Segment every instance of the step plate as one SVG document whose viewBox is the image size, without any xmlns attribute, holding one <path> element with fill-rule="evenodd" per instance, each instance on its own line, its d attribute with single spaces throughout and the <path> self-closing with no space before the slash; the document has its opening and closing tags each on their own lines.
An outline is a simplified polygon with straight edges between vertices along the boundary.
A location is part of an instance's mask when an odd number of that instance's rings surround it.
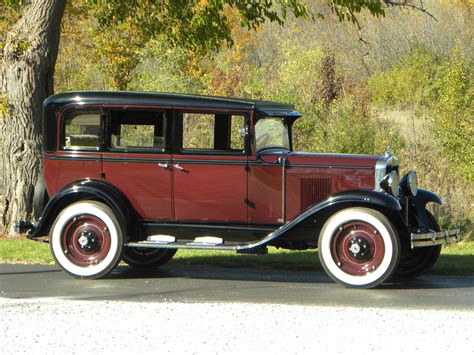
<svg viewBox="0 0 474 355">
<path fill-rule="evenodd" d="M 147 237 L 147 242 L 154 242 L 164 244 L 172 243 L 176 242 L 176 237 L 168 235 L 152 235 Z"/>
<path fill-rule="evenodd" d="M 184 241 L 183 240 L 179 241 L 166 243 L 149 241 L 129 242 L 126 247 L 147 248 L 172 249 L 196 249 L 219 250 L 231 250 L 236 251 L 240 248 L 249 244 L 243 243 L 225 243 L 217 244 L 201 243 L 191 242 L 188 240 Z"/>
<path fill-rule="evenodd" d="M 194 239 L 194 242 L 186 243 L 189 245 L 207 245 L 211 246 L 222 245 L 224 242 L 225 241 L 221 238 L 217 237 L 198 237 Z"/>
</svg>

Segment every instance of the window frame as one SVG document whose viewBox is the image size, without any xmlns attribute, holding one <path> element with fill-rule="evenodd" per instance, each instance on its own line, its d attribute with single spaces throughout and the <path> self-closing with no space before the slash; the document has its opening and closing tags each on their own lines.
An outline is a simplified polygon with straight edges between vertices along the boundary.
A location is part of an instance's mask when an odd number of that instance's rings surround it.
<svg viewBox="0 0 474 355">
<path fill-rule="evenodd" d="M 211 155 L 228 156 L 248 156 L 250 152 L 249 128 L 250 124 L 250 112 L 246 110 L 228 110 L 210 109 L 180 109 L 176 110 L 177 123 L 176 136 L 174 150 L 177 154 L 196 155 L 206 155 L 213 156 Z M 215 149 L 187 149 L 183 148 L 183 129 L 184 125 L 183 118 L 185 113 L 207 114 L 214 115 L 244 116 L 244 123 L 247 133 L 244 139 L 244 146 L 242 151 L 219 150 Z"/>
<path fill-rule="evenodd" d="M 130 107 L 119 108 L 115 107 L 104 107 L 105 114 L 104 125 L 104 151 L 114 153 L 137 153 L 160 154 L 170 154 L 172 145 L 173 131 L 174 120 L 172 111 L 166 108 L 158 107 L 154 108 Z M 143 112 L 162 113 L 164 118 L 165 128 L 164 126 L 165 140 L 165 147 L 163 148 L 145 147 L 129 148 L 112 147 L 111 141 L 112 133 L 112 112 Z"/>
</svg>

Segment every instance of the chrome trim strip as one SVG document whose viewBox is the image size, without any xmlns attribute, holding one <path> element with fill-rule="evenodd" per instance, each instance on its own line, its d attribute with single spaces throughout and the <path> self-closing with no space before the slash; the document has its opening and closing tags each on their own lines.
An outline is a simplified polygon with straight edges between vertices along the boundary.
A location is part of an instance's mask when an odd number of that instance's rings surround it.
<svg viewBox="0 0 474 355">
<path fill-rule="evenodd" d="M 453 243 L 459 242 L 460 238 L 460 232 L 459 228 L 454 230 L 445 231 L 426 233 L 419 234 L 417 233 L 411 233 L 411 244 L 412 248 L 419 247 L 427 247 L 437 245 L 445 245 Z"/>
<path fill-rule="evenodd" d="M 377 160 L 375 167 L 375 177 L 374 190 L 379 191 L 383 191 L 380 185 L 380 183 L 383 178 L 387 173 L 387 168 L 400 165 L 398 160 L 393 154 L 389 149 L 385 152 L 384 156 Z"/>
<path fill-rule="evenodd" d="M 174 162 L 182 164 L 200 164 L 221 165 L 247 165 L 247 160 L 223 160 L 213 159 L 215 160 L 209 159 L 210 160 L 204 159 L 198 159 L 194 160 L 190 159 L 182 159 L 178 157 L 174 157 L 173 160 Z"/>
<path fill-rule="evenodd" d="M 164 158 L 137 158 L 119 157 L 103 156 L 102 159 L 103 162 L 124 162 L 145 163 L 168 163 L 171 159 L 170 157 Z"/>
<path fill-rule="evenodd" d="M 172 160 L 176 164 L 194 164 L 225 165 L 240 165 L 247 166 L 247 160 L 194 160 L 180 159 L 176 158 Z M 121 157 L 117 157 L 103 156 L 102 159 L 105 162 L 144 162 L 142 163 L 151 162 L 171 162 L 171 156 L 167 158 L 141 158 Z"/>
<path fill-rule="evenodd" d="M 53 156 L 43 155 L 44 160 L 45 159 L 52 160 L 91 160 L 98 161 L 102 158 L 100 154 L 98 155 L 59 155 Z"/>
<path fill-rule="evenodd" d="M 322 165 L 302 164 L 297 164 L 291 163 L 287 165 L 289 166 L 287 167 L 295 167 L 312 168 L 316 168 L 341 169 L 371 169 L 374 167 L 372 166 L 366 166 L 346 165 Z"/>
<path fill-rule="evenodd" d="M 374 190 L 379 191 L 383 191 L 382 186 L 381 188 L 380 183 L 385 175 L 386 175 L 386 171 L 388 166 L 388 160 L 384 158 L 380 159 L 378 159 L 375 165 L 375 177 Z"/>
<path fill-rule="evenodd" d="M 336 169 L 371 169 L 374 167 L 372 166 L 366 166 L 344 165 L 327 165 L 305 164 L 296 164 L 289 162 L 287 164 L 287 168 L 297 167 L 308 168 L 313 168 Z M 280 164 L 276 163 L 265 162 L 261 160 L 250 161 L 249 159 L 249 165 L 252 166 L 280 166 Z"/>
<path fill-rule="evenodd" d="M 282 157 L 282 214 L 281 223 L 286 223 L 286 177 L 287 159 L 289 154 L 284 157 Z"/>
</svg>

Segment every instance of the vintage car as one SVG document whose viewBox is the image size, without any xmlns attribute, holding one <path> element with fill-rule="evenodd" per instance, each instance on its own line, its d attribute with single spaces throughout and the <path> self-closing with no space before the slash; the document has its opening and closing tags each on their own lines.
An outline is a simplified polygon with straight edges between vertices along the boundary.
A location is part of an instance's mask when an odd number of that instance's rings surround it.
<svg viewBox="0 0 474 355">
<path fill-rule="evenodd" d="M 28 237 L 34 239 L 48 235 L 52 254 L 59 265 L 67 272 L 79 278 L 98 278 L 107 275 L 121 260 L 133 267 L 157 267 L 169 261 L 178 249 L 232 250 L 238 253 L 264 254 L 269 246 L 299 250 L 317 248 L 322 265 L 332 279 L 346 286 L 369 288 L 395 278 L 413 278 L 430 269 L 440 254 L 441 245 L 458 241 L 458 231 L 441 231 L 434 217 L 425 207 L 430 201 L 441 205 L 441 199 L 433 193 L 418 187 L 416 172 L 411 170 L 399 181 L 399 162 L 389 151 L 384 156 L 311 153 L 292 151 L 292 125 L 301 116 L 291 104 L 243 99 L 191 95 L 121 92 L 74 92 L 50 96 L 44 103 L 43 126 L 43 177 L 36 188 L 35 201 L 37 219 L 34 223 L 23 221 L 17 223 L 18 232 L 29 230 Z"/>
</svg>

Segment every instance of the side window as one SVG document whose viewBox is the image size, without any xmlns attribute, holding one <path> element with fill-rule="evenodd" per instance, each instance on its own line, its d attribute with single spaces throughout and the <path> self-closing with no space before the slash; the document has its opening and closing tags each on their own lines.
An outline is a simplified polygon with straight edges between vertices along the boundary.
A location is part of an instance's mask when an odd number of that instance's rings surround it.
<svg viewBox="0 0 474 355">
<path fill-rule="evenodd" d="M 232 115 L 231 120 L 231 148 L 235 150 L 244 150 L 245 144 L 245 116 L 241 115 Z"/>
<path fill-rule="evenodd" d="M 210 149 L 214 149 L 215 116 L 213 114 L 191 113 L 183 113 L 183 149 L 200 149 L 205 150 Z"/>
<path fill-rule="evenodd" d="M 182 126 L 183 130 L 182 149 L 190 151 L 220 151 L 224 153 L 243 153 L 245 149 L 245 115 L 222 113 L 207 113 L 185 112 L 182 115 Z"/>
<path fill-rule="evenodd" d="M 63 130 L 63 135 L 64 139 L 62 143 L 63 147 L 67 149 L 93 149 L 98 150 L 100 145 L 100 111 L 82 111 L 80 112 L 74 112 L 68 115 L 64 121 Z"/>
<path fill-rule="evenodd" d="M 166 147 L 166 138 L 167 122 L 165 112 L 159 111 L 113 111 L 109 114 L 110 125 L 110 146 L 112 149 L 141 150 L 153 150 L 164 151 Z"/>
</svg>

